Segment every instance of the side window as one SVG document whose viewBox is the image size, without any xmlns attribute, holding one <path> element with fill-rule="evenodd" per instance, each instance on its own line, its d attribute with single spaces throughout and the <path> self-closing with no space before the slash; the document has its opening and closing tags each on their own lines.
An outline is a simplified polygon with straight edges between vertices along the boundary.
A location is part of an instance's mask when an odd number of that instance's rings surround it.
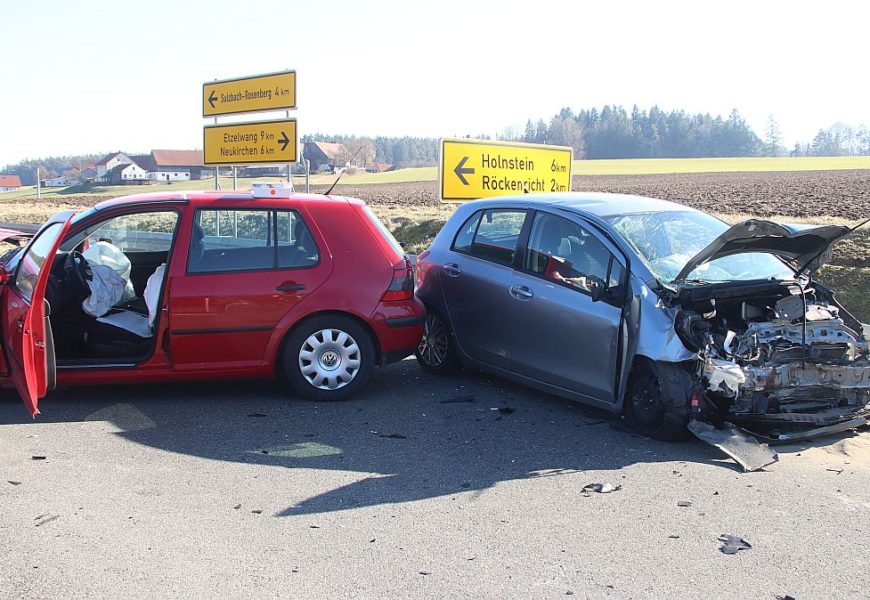
<svg viewBox="0 0 870 600">
<path fill-rule="evenodd" d="M 462 226 L 454 239 L 453 250 L 463 253 L 470 253 L 473 240 L 483 211 L 478 211 L 471 216 Z"/>
<path fill-rule="evenodd" d="M 480 258 L 506 265 L 512 265 L 519 237 L 527 212 L 523 210 L 497 209 L 491 209 L 482 211 L 463 225 L 454 243 L 454 250 Z M 473 236 L 469 245 L 464 246 L 472 232 L 472 226 L 474 226 Z"/>
<path fill-rule="evenodd" d="M 156 211 L 123 215 L 109 219 L 65 242 L 63 248 L 67 246 L 78 247 L 84 252 L 90 247 L 100 242 L 110 243 L 123 253 L 148 252 L 169 252 L 171 247 L 178 218 L 176 211 Z"/>
<path fill-rule="evenodd" d="M 310 267 L 319 261 L 319 253 L 307 227 L 296 211 L 288 210 L 265 210 L 199 209 L 196 215 L 191 237 L 188 266 L 189 273 L 221 272 Z"/>
<path fill-rule="evenodd" d="M 524 270 L 553 280 L 574 289 L 589 292 L 589 280 L 595 278 L 611 287 L 617 287 L 622 278 L 623 268 L 612 256 L 609 250 L 593 235 L 587 230 L 574 222 L 557 216 L 540 212 L 536 214 L 531 229 L 527 252 L 524 258 Z"/>
<path fill-rule="evenodd" d="M 15 286 L 26 300 L 30 301 L 41 269 L 48 259 L 49 269 L 52 261 L 46 256 L 55 242 L 62 228 L 62 223 L 54 223 L 48 227 L 34 240 L 21 258 L 15 280 Z"/>
<path fill-rule="evenodd" d="M 301 268 L 313 266 L 319 262 L 319 253 L 316 245 L 305 223 L 296 211 L 277 211 L 277 234 L 278 268 Z"/>
</svg>

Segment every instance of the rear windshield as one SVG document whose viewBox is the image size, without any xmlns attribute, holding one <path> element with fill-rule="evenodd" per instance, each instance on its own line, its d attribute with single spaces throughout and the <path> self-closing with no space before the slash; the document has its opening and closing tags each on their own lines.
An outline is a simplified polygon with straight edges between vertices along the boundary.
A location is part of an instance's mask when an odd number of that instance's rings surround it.
<svg viewBox="0 0 870 600">
<path fill-rule="evenodd" d="M 401 245 L 391 233 L 371 210 L 366 204 L 363 208 L 366 215 L 382 235 L 390 244 L 393 250 L 400 256 L 404 256 L 405 252 Z"/>
</svg>

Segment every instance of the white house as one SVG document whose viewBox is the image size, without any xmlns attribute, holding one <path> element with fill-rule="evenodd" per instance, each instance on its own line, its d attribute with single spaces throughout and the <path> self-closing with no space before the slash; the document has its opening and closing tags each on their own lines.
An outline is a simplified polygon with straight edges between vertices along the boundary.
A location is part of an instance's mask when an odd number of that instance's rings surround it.
<svg viewBox="0 0 870 600">
<path fill-rule="evenodd" d="M 18 190 L 21 186 L 20 178 L 16 175 L 0 175 L 0 192 L 5 192 Z"/>
<path fill-rule="evenodd" d="M 106 183 L 115 184 L 142 184 L 148 182 L 149 177 L 149 173 L 134 163 L 126 164 L 121 163 L 117 165 L 107 172 L 103 179 Z"/>
<path fill-rule="evenodd" d="M 107 174 L 119 165 L 129 165 L 135 162 L 127 155 L 122 152 L 115 152 L 107 155 L 97 162 L 96 167 L 98 181 L 105 182 L 109 181 Z"/>
<path fill-rule="evenodd" d="M 67 177 L 63 176 L 56 176 L 58 177 L 48 178 L 44 179 L 41 183 L 42 186 L 47 187 L 66 187 L 71 185 Z"/>
</svg>

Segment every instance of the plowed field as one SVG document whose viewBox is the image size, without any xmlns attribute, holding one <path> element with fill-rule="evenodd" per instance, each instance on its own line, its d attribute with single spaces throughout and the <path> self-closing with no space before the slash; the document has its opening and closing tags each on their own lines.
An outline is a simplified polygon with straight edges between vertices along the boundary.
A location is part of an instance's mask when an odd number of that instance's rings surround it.
<svg viewBox="0 0 870 600">
<path fill-rule="evenodd" d="M 668 199 L 720 215 L 727 220 L 733 221 L 750 216 L 768 217 L 807 222 L 853 222 L 870 217 L 870 170 L 834 171 L 620 175 L 575 176 L 572 183 L 574 191 L 598 191 L 636 194 Z M 454 206 L 439 204 L 437 197 L 437 183 L 433 181 L 383 184 L 353 185 L 351 177 L 339 183 L 334 193 L 364 199 L 411 252 L 419 252 L 426 247 L 453 210 Z M 840 291 L 841 300 L 865 321 L 870 321 L 870 230 L 866 227 L 836 247 L 831 264 L 822 270 L 820 277 Z M 36 223 L 65 208 L 81 209 L 103 200 L 105 196 L 68 196 L 40 202 L 34 199 L 0 199 L 0 222 Z M 328 186 L 312 186 L 312 192 L 324 192 Z M 203 182 L 203 188 L 209 188 L 208 182 Z"/>
</svg>

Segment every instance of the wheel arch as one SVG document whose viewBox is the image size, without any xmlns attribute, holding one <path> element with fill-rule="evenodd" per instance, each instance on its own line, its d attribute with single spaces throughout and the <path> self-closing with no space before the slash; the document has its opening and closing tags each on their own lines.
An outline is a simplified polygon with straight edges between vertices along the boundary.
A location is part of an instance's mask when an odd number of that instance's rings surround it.
<svg viewBox="0 0 870 600">
<path fill-rule="evenodd" d="M 276 376 L 280 376 L 284 359 L 288 339 L 298 328 L 313 319 L 325 316 L 341 316 L 352 320 L 366 330 L 370 337 L 375 351 L 375 365 L 381 364 L 382 358 L 382 353 L 380 340 L 377 334 L 368 321 L 356 314 L 352 312 L 334 309 L 322 310 L 309 313 L 295 322 L 284 330 L 280 337 L 274 357 L 273 364 L 273 369 Z"/>
</svg>

